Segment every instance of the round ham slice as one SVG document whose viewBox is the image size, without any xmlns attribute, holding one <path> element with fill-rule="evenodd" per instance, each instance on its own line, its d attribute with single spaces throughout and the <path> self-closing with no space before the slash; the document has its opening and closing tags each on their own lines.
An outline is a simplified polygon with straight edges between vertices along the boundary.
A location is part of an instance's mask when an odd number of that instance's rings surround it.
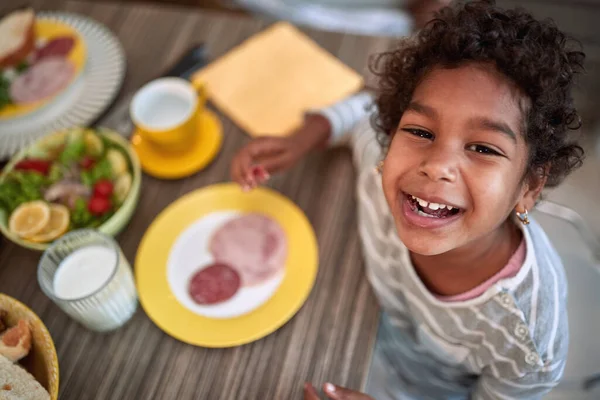
<svg viewBox="0 0 600 400">
<path fill-rule="evenodd" d="M 261 214 L 247 214 L 229 221 L 216 231 L 209 244 L 210 250 L 216 260 L 234 266 L 240 274 L 243 286 L 253 286 L 264 282 L 270 279 L 283 269 L 287 256 L 287 241 L 284 231 L 277 222 Z"/>
<path fill-rule="evenodd" d="M 71 62 L 62 57 L 47 57 L 32 66 L 24 73 L 16 78 L 12 83 L 10 89 L 10 95 L 12 100 L 17 104 L 26 104 L 36 102 L 55 95 L 65 88 L 71 81 L 75 72 L 75 67 Z"/>
<path fill-rule="evenodd" d="M 235 295 L 239 289 L 241 284 L 241 280 L 239 274 L 231 267 L 222 263 L 216 263 L 202 269 L 193 275 L 189 284 L 189 292 L 191 297 L 197 304 L 204 305 L 214 305 L 226 301 Z"/>
<path fill-rule="evenodd" d="M 54 56 L 61 57 L 66 57 L 71 51 L 75 44 L 75 39 L 71 36 L 60 36 L 62 37 L 57 37 L 47 42 L 44 46 L 40 48 L 36 51 L 35 58 L 36 62 L 45 58 Z"/>
</svg>

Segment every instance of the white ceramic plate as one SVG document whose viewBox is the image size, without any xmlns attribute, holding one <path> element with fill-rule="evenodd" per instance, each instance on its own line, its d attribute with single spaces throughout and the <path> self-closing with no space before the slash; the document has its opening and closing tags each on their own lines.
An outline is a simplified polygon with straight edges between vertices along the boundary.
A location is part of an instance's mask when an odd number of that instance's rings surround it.
<svg viewBox="0 0 600 400">
<path fill-rule="evenodd" d="M 167 279 L 172 292 L 180 303 L 189 310 L 201 316 L 212 318 L 234 318 L 248 313 L 261 306 L 272 297 L 282 282 L 284 275 L 284 270 L 264 283 L 250 287 L 243 287 L 230 299 L 222 303 L 205 306 L 195 303 L 190 296 L 188 289 L 190 279 L 199 270 L 216 261 L 208 250 L 210 239 L 216 230 L 230 220 L 241 215 L 239 211 L 222 211 L 209 214 L 191 224 L 176 240 L 169 255 L 167 270 Z"/>
<path fill-rule="evenodd" d="M 75 126 L 86 126 L 95 121 L 112 102 L 121 88 L 126 70 L 126 60 L 124 51 L 118 38 L 105 26 L 87 17 L 72 13 L 58 12 L 46 12 L 37 14 L 37 18 L 58 21 L 71 26 L 81 35 L 86 45 L 88 58 L 82 74 L 62 93 L 46 106 L 29 114 L 7 120 L 0 121 L 0 159 L 7 159 L 19 150 L 40 137 L 58 130 L 66 129 Z"/>
</svg>

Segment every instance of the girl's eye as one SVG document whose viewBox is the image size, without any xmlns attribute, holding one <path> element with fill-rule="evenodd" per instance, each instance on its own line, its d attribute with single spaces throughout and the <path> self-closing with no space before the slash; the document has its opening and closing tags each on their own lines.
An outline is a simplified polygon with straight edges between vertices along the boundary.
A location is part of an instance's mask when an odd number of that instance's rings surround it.
<svg viewBox="0 0 600 400">
<path fill-rule="evenodd" d="M 434 135 L 429 132 L 424 130 L 412 128 L 403 128 L 404 131 L 416 136 L 426 139 L 433 139 Z"/>
<path fill-rule="evenodd" d="M 489 147 L 483 145 L 475 144 L 474 144 L 469 146 L 466 149 L 482 154 L 500 156 L 502 155 L 497 151 Z"/>
</svg>

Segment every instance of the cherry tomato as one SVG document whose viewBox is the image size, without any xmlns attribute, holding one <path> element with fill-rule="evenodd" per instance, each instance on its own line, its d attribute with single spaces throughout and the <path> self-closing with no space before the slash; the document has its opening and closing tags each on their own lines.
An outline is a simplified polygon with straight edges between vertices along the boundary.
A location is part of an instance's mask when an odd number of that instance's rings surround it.
<svg viewBox="0 0 600 400">
<path fill-rule="evenodd" d="M 113 183 L 109 180 L 105 179 L 101 179 L 96 182 L 94 186 L 93 191 L 95 197 L 101 197 L 108 198 L 112 195 L 113 191 Z"/>
<path fill-rule="evenodd" d="M 79 163 L 81 167 L 85 170 L 89 170 L 89 169 L 93 168 L 96 162 L 93 158 L 86 156 L 85 156 Z"/>
<path fill-rule="evenodd" d="M 90 213 L 96 216 L 100 216 L 108 212 L 111 208 L 111 203 L 110 199 L 102 197 L 92 197 L 88 204 L 88 209 Z"/>
</svg>

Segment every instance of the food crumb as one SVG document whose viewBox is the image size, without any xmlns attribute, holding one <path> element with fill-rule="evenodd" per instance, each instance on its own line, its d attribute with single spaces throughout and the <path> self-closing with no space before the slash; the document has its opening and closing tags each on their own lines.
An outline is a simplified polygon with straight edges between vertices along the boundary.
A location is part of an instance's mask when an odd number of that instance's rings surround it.
<svg viewBox="0 0 600 400">
<path fill-rule="evenodd" d="M 2 388 L 3 390 L 8 391 L 12 390 L 12 389 L 11 385 L 7 384 L 5 384 Z"/>
</svg>

